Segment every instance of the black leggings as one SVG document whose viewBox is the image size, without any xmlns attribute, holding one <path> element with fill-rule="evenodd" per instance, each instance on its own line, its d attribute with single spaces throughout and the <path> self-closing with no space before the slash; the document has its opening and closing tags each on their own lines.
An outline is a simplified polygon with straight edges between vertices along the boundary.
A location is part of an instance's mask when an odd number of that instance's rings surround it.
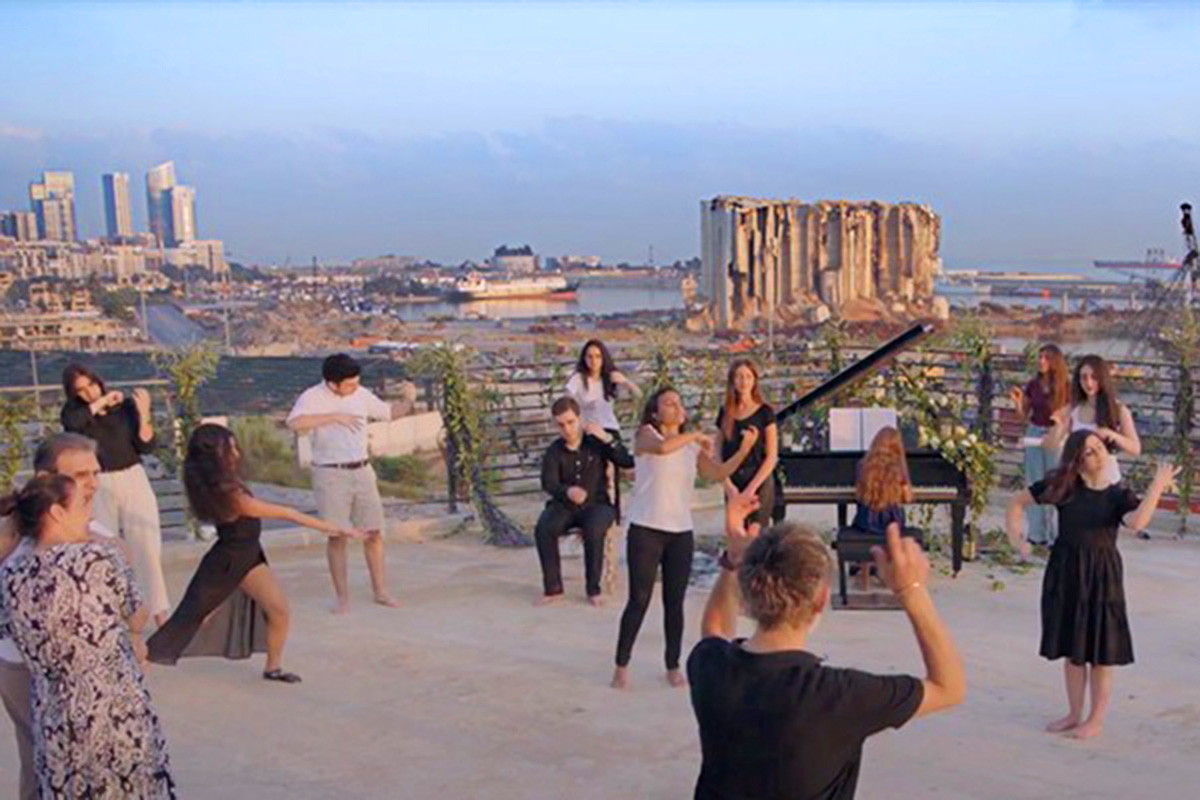
<svg viewBox="0 0 1200 800">
<path fill-rule="evenodd" d="M 656 576 L 661 563 L 663 578 L 662 592 L 664 615 L 665 645 L 665 663 L 668 670 L 679 669 L 684 623 L 684 601 L 691 572 L 694 543 L 692 530 L 681 533 L 667 532 L 631 523 L 627 536 L 627 560 L 629 572 L 629 598 L 621 618 L 616 656 L 616 665 L 623 667 L 628 665 L 636 638 L 651 600 Z"/>
</svg>

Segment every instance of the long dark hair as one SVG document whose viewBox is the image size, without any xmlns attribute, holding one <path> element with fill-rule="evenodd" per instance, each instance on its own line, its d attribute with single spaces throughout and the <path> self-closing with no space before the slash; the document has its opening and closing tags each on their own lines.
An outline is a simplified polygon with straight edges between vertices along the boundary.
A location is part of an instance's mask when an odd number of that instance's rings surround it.
<svg viewBox="0 0 1200 800">
<path fill-rule="evenodd" d="M 1068 502 L 1082 479 L 1085 446 L 1088 438 L 1095 438 L 1106 453 L 1103 440 L 1092 430 L 1076 430 L 1065 441 L 1059 466 L 1047 475 L 1046 480 L 1048 487 L 1043 497 L 1048 502 L 1056 505 Z"/>
<path fill-rule="evenodd" d="M 760 382 L 760 373 L 755 363 L 750 358 L 739 358 L 732 361 L 727 372 L 725 397 L 722 424 L 722 433 L 725 440 L 730 442 L 733 438 L 736 420 L 735 415 L 739 401 L 737 391 L 734 385 L 734 380 L 737 370 L 744 367 L 750 370 L 754 377 L 754 386 L 751 392 L 751 400 L 761 406 L 765 402 L 761 393 Z"/>
<path fill-rule="evenodd" d="M 1047 356 L 1050 368 L 1046 378 L 1050 385 L 1051 407 L 1054 412 L 1070 403 L 1070 370 L 1064 355 L 1058 346 L 1050 342 L 1041 346 L 1038 352 Z"/>
<path fill-rule="evenodd" d="M 663 433 L 658 418 L 658 406 L 660 398 L 667 393 L 679 393 L 672 385 L 663 385 L 648 396 L 642 410 L 640 425 L 653 427 L 659 434 Z M 680 428 L 681 432 L 687 429 L 687 419 Z"/>
<path fill-rule="evenodd" d="M 75 481 L 66 475 L 37 475 L 29 481 L 20 489 L 0 498 L 0 516 L 13 516 L 18 533 L 25 537 L 35 538 L 40 534 L 46 517 L 53 506 L 57 505 L 65 507 L 72 496 L 75 488 Z"/>
<path fill-rule="evenodd" d="M 589 348 L 595 347 L 600 351 L 602 360 L 601 371 L 601 378 L 605 400 L 612 400 L 616 394 L 615 384 L 612 376 L 615 370 L 615 364 L 609 351 L 602 341 L 598 339 L 591 339 L 586 342 L 581 351 L 576 366 L 576 372 L 580 374 L 585 386 L 587 381 L 590 377 L 590 371 L 586 362 L 586 356 Z"/>
<path fill-rule="evenodd" d="M 73 363 L 65 367 L 62 373 L 62 382 L 64 393 L 68 401 L 75 400 L 77 396 L 75 383 L 79 377 L 85 377 L 99 386 L 102 395 L 106 393 L 106 388 L 103 380 L 93 369 L 78 363 Z"/>
<path fill-rule="evenodd" d="M 240 458 L 235 450 L 236 438 L 229 429 L 219 425 L 207 423 L 197 427 L 190 438 L 183 468 L 183 482 L 190 506 L 199 520 L 215 523 L 227 522 L 237 518 L 237 496 L 250 493 L 240 476 Z"/>
<path fill-rule="evenodd" d="M 1072 384 L 1072 404 L 1077 406 L 1086 402 L 1088 398 L 1082 387 L 1081 376 L 1084 367 L 1090 367 L 1099 385 L 1096 401 L 1096 412 L 1095 422 L 1098 427 L 1105 427 L 1116 430 L 1120 427 L 1119 405 L 1116 386 L 1108 364 L 1103 358 L 1097 355 L 1086 355 L 1080 360 L 1075 369 Z"/>
</svg>

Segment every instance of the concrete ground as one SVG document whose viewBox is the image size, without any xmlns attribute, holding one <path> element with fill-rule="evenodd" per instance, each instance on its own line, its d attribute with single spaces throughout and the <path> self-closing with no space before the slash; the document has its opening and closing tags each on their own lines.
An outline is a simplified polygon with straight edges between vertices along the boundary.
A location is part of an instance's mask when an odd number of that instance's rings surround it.
<svg viewBox="0 0 1200 800">
<path fill-rule="evenodd" d="M 413 800 L 560 798 L 595 800 L 690 797 L 699 764 L 698 742 L 686 690 L 669 689 L 662 676 L 661 613 L 656 605 L 649 614 L 634 654 L 632 691 L 608 689 L 621 600 L 596 610 L 583 603 L 580 559 L 566 559 L 569 601 L 557 607 L 534 608 L 539 573 L 533 550 L 503 551 L 481 545 L 473 535 L 390 543 L 388 553 L 403 609 L 371 606 L 361 559 L 354 560 L 355 609 L 346 617 L 328 614 L 331 596 L 320 538 L 279 531 L 268 536 L 267 551 L 291 598 L 295 618 L 284 664 L 305 677 L 299 686 L 266 683 L 260 678 L 261 656 L 247 662 L 202 659 L 148 669 L 153 695 L 168 738 L 174 771 L 184 798 L 405 798 Z M 1039 571 L 1022 576 L 972 563 L 958 579 L 937 578 L 934 595 L 966 656 L 970 695 L 963 707 L 876 737 L 867 745 L 859 792 L 861 798 L 1107 798 L 1195 796 L 1200 778 L 1200 587 L 1200 544 L 1161 538 L 1122 541 L 1138 663 L 1119 670 L 1109 727 L 1101 739 L 1083 744 L 1041 732 L 1044 723 L 1064 711 L 1060 667 L 1037 657 Z M 835 611 L 821 624 L 811 648 L 834 664 L 922 674 L 920 657 L 903 614 L 886 611 Z M 180 594 L 204 546 L 180 543 L 169 547 L 169 580 L 174 598 Z M 13 796 L 16 756 L 8 733 L 0 734 L 0 796 Z M 694 644 L 706 592 L 696 589 L 689 594 L 686 648 Z"/>
</svg>

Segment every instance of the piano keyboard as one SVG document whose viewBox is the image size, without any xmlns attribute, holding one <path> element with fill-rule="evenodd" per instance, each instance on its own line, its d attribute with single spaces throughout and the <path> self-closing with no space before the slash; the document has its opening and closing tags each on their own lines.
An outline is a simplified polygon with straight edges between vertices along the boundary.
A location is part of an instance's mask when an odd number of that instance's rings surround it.
<svg viewBox="0 0 1200 800">
<path fill-rule="evenodd" d="M 856 496 L 855 486 L 805 486 L 803 487 L 789 487 L 784 489 L 783 495 L 785 503 L 854 503 Z M 914 486 L 914 502 L 918 503 L 954 501 L 959 498 L 959 489 L 952 486 Z"/>
</svg>

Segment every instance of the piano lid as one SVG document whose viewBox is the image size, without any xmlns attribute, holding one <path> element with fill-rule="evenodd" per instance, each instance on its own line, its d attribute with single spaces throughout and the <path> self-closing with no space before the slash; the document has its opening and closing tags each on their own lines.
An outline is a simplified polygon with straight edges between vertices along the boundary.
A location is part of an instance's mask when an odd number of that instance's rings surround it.
<svg viewBox="0 0 1200 800">
<path fill-rule="evenodd" d="M 808 392 L 796 401 L 776 413 L 776 422 L 782 422 L 795 414 L 880 368 L 889 360 L 914 345 L 934 330 L 934 325 L 918 323 Z"/>
</svg>

